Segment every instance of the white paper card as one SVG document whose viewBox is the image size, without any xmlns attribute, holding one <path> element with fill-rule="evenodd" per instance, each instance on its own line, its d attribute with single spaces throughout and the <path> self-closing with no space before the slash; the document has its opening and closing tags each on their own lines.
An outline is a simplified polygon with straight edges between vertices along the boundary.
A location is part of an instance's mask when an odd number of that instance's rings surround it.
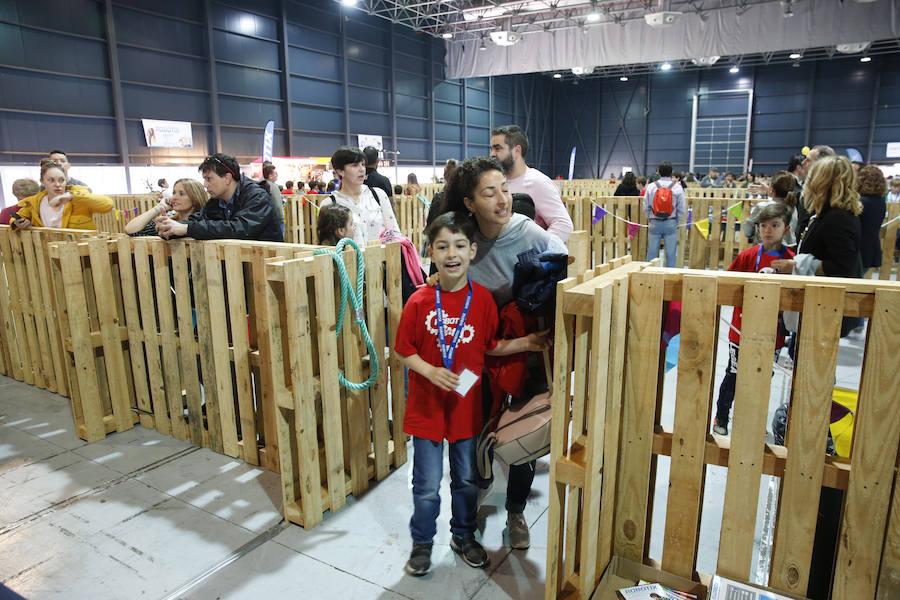
<svg viewBox="0 0 900 600">
<path fill-rule="evenodd" d="M 479 378 L 475 373 L 468 369 L 464 369 L 459 375 L 459 382 L 454 391 L 461 396 L 466 396 L 469 391 Z"/>
</svg>

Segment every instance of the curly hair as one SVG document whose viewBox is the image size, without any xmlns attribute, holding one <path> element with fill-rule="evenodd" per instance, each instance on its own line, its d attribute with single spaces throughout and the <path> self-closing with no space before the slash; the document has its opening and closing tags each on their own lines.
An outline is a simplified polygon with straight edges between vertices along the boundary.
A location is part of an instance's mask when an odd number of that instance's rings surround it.
<svg viewBox="0 0 900 600">
<path fill-rule="evenodd" d="M 856 190 L 856 177 L 851 163 L 845 156 L 827 156 L 814 161 L 803 188 L 804 201 L 807 208 L 819 214 L 828 207 L 846 210 L 857 216 L 861 213 L 863 208 L 859 199 L 860 195 Z"/>
<path fill-rule="evenodd" d="M 861 196 L 875 195 L 876 196 L 884 196 L 887 192 L 887 184 L 883 172 L 877 167 L 873 165 L 868 165 L 861 168 L 857 176 L 858 180 L 857 190 Z"/>
<path fill-rule="evenodd" d="M 445 187 L 441 214 L 453 211 L 469 212 L 464 202 L 465 198 L 474 199 L 474 193 L 483 174 L 489 171 L 495 170 L 503 173 L 502 166 L 496 158 L 483 156 L 469 158 L 458 166 Z"/>
</svg>

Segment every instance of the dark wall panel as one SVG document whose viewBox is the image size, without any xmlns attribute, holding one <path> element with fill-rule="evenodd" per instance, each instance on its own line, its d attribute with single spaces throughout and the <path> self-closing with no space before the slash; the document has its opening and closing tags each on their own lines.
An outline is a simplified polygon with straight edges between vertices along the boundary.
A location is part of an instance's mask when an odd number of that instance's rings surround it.
<svg viewBox="0 0 900 600">
<path fill-rule="evenodd" d="M 0 107 L 11 108 L 32 111 L 43 111 L 98 116 L 109 116 L 113 112 L 108 82 L 104 81 L 68 78 L 61 76 L 27 72 L 0 68 Z M 66 102 L 59 102 L 64 98 Z"/>
<path fill-rule="evenodd" d="M 11 25 L 0 23 L 0 60 L 7 65 L 98 77 L 108 77 L 106 46 L 102 39 L 98 41 L 59 35 L 52 33 L 21 28 Z"/>
<path fill-rule="evenodd" d="M 209 75 L 208 63 L 204 60 L 189 57 L 164 54 L 130 47 L 120 46 L 118 52 L 120 71 L 122 80 L 196 89 L 209 89 Z"/>
<path fill-rule="evenodd" d="M 116 5 L 114 11 L 114 19 L 119 42 L 172 51 L 202 57 L 206 57 L 204 42 L 206 32 L 200 23 L 190 23 L 168 18 L 162 15 L 155 15 L 136 11 L 124 6 Z"/>
</svg>

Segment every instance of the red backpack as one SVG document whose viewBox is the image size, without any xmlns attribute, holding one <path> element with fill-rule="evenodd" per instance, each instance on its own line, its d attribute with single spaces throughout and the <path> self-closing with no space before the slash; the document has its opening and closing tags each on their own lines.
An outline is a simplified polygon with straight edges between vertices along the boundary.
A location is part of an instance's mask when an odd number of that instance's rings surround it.
<svg viewBox="0 0 900 600">
<path fill-rule="evenodd" d="M 657 181 L 657 189 L 654 194 L 652 201 L 652 209 L 654 216 L 660 219 L 669 219 L 674 211 L 673 196 L 671 186 L 667 187 L 661 187 Z"/>
</svg>

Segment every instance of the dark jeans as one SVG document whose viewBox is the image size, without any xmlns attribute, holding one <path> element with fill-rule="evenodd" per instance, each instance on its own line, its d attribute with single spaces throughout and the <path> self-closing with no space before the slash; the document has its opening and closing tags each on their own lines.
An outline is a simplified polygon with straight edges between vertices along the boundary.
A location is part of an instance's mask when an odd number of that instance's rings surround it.
<svg viewBox="0 0 900 600">
<path fill-rule="evenodd" d="M 729 415 L 734 401 L 739 349 L 738 344 L 728 341 L 729 361 L 724 378 L 721 382 L 717 402 L 716 418 L 721 425 L 729 422 Z"/>
<path fill-rule="evenodd" d="M 442 477 L 443 455 L 443 442 L 437 442 L 413 436 L 413 495 L 414 511 L 410 521 L 410 531 L 414 543 L 431 543 L 436 532 L 436 520 L 440 512 L 440 501 L 439 490 Z M 474 536 L 478 488 L 477 481 L 478 477 L 475 459 L 475 438 L 468 438 L 449 443 L 449 455 L 451 482 L 451 504 L 452 516 L 450 522 L 451 534 L 466 539 Z"/>
</svg>

